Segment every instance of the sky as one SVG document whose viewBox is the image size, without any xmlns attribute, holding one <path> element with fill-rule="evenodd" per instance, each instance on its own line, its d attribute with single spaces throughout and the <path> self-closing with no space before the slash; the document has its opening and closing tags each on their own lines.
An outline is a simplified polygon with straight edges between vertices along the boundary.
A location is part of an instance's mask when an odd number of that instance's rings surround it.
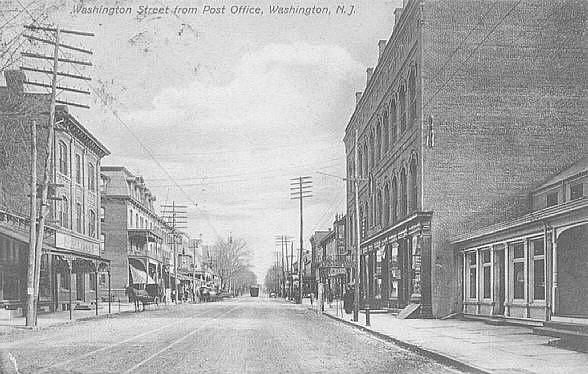
<svg viewBox="0 0 588 374">
<path fill-rule="evenodd" d="M 230 5 L 246 5 L 224 0 L 199 1 L 145 0 L 140 1 L 0 0 L 0 38 L 6 51 L 18 49 L 39 50 L 39 46 L 24 42 L 22 25 L 35 18 L 38 22 L 57 24 L 62 28 L 95 33 L 94 37 L 63 36 L 63 42 L 92 50 L 92 68 L 63 68 L 73 73 L 82 73 L 93 77 L 90 83 L 63 80 L 63 84 L 92 90 L 91 96 L 62 94 L 60 98 L 90 105 L 90 109 L 69 109 L 112 153 L 102 161 L 102 165 L 121 165 L 144 177 L 148 186 L 157 197 L 156 205 L 174 203 L 188 206 L 188 223 L 185 232 L 210 244 L 229 235 L 244 239 L 254 253 L 251 263 L 260 280 L 275 260 L 276 235 L 289 235 L 299 247 L 299 204 L 289 197 L 290 178 L 310 175 L 313 180 L 313 197 L 304 200 L 304 248 L 311 248 L 308 239 L 313 232 L 330 228 L 336 213 L 345 213 L 345 182 L 339 178 L 345 175 L 344 131 L 355 106 L 355 91 L 363 91 L 366 81 L 366 68 L 377 64 L 378 40 L 389 38 L 394 24 L 394 8 L 401 6 L 402 0 L 361 0 L 344 4 L 355 7 L 352 15 L 334 15 L 338 0 L 296 1 L 250 0 L 247 5 L 260 7 L 265 13 L 259 16 L 229 14 Z M 227 7 L 226 14 L 208 15 L 137 15 L 140 6 L 198 7 L 200 13 L 204 4 Z M 269 15 L 269 5 L 329 7 L 332 15 Z M 133 13 L 126 15 L 76 14 L 72 11 L 75 5 L 89 7 L 131 6 Z M 0 63 L 16 65 L 29 61 L 10 61 L 4 52 Z M 72 58 L 89 59 L 84 54 L 63 52 Z"/>
</svg>

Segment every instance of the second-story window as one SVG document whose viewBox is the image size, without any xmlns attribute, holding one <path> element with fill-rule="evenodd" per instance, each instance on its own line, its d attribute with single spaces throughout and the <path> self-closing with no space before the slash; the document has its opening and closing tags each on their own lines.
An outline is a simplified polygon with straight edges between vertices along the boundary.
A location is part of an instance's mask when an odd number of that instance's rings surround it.
<svg viewBox="0 0 588 374">
<path fill-rule="evenodd" d="M 76 203 L 76 231 L 80 233 L 83 233 L 83 225 L 82 216 L 83 218 L 82 210 L 82 206 L 80 203 Z"/>
<path fill-rule="evenodd" d="M 391 204 L 391 215 L 392 223 L 396 222 L 398 218 L 398 195 L 397 180 L 395 176 L 394 176 L 392 181 Z"/>
<path fill-rule="evenodd" d="M 408 86 L 409 92 L 409 115 L 410 119 L 409 126 L 416 120 L 417 111 L 416 94 L 416 67 L 411 72 L 409 78 Z"/>
<path fill-rule="evenodd" d="M 557 192 L 552 192 L 547 194 L 546 197 L 546 206 L 549 207 L 553 206 L 558 204 L 558 192 L 556 191 Z"/>
<path fill-rule="evenodd" d="M 400 217 L 404 217 L 407 213 L 407 183 L 406 172 L 404 168 L 401 172 L 400 179 L 400 200 L 399 215 Z"/>
<path fill-rule="evenodd" d="M 67 145 L 62 141 L 60 141 L 58 145 L 58 163 L 59 171 L 61 174 L 68 175 L 68 158 Z"/>
<path fill-rule="evenodd" d="M 96 176 L 94 164 L 90 163 L 88 165 L 88 188 L 89 190 L 94 191 L 95 189 L 95 178 Z"/>
<path fill-rule="evenodd" d="M 413 212 L 417 210 L 418 193 L 417 172 L 417 164 L 416 159 L 413 158 L 410 165 L 410 207 L 408 211 Z"/>
<path fill-rule="evenodd" d="M 375 157 L 378 161 L 381 157 L 382 140 L 381 125 L 379 122 L 376 128 L 375 150 Z"/>
<path fill-rule="evenodd" d="M 89 211 L 88 226 L 88 236 L 94 238 L 96 234 L 96 213 L 92 210 Z"/>
<path fill-rule="evenodd" d="M 573 200 L 581 198 L 584 196 L 583 193 L 583 183 L 578 183 L 570 186 L 570 200 Z"/>
<path fill-rule="evenodd" d="M 390 116 L 389 114 L 390 122 L 390 142 L 392 146 L 396 143 L 397 139 L 397 113 L 396 102 L 397 101 L 393 100 L 390 106 Z"/>
<path fill-rule="evenodd" d="M 61 206 L 58 219 L 59 219 L 60 226 L 64 227 L 65 228 L 69 228 L 69 203 L 68 199 L 64 196 L 62 196 L 62 198 L 60 202 L 60 206 Z"/>
<path fill-rule="evenodd" d="M 400 114 L 400 133 L 403 133 L 406 129 L 406 91 L 404 86 L 401 86 L 399 94 Z"/>
<path fill-rule="evenodd" d="M 82 183 L 82 179 L 81 160 L 81 156 L 78 154 L 76 154 L 75 157 L 75 169 L 76 167 L 75 174 L 75 179 L 77 184 L 81 184 Z"/>
<path fill-rule="evenodd" d="M 383 113 L 382 121 L 383 131 L 383 149 L 382 151 L 384 155 L 388 152 L 390 140 L 389 136 L 390 130 L 389 116 L 388 113 L 387 108 Z"/>
<path fill-rule="evenodd" d="M 369 167 L 373 168 L 374 167 L 375 155 L 375 144 L 373 132 L 370 136 L 369 141 Z"/>
</svg>

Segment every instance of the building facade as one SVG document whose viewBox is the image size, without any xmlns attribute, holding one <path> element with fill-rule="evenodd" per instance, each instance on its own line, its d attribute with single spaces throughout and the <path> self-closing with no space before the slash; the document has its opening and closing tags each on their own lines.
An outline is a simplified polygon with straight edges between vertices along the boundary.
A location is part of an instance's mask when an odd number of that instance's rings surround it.
<svg viewBox="0 0 588 374">
<path fill-rule="evenodd" d="M 175 283 L 173 247 L 175 238 L 176 243 L 185 241 L 178 240 L 165 220 L 157 214 L 154 208 L 155 197 L 147 187 L 142 177 L 134 175 L 126 167 L 114 166 L 103 166 L 101 170 L 102 184 L 101 188 L 102 202 L 101 210 L 103 255 L 111 261 L 111 280 L 113 290 L 122 294 L 125 287 L 130 286 L 144 288 L 146 284 L 158 284 L 166 290 L 168 296 Z"/>
<path fill-rule="evenodd" d="M 527 208 L 527 197 L 534 186 L 587 153 L 587 127 L 583 112 L 586 83 L 581 35 L 575 32 L 585 21 L 585 8 L 579 1 L 565 0 L 546 3 L 541 1 L 520 2 L 514 1 L 473 2 L 464 0 L 436 1 L 409 0 L 397 11 L 394 28 L 388 41 L 380 41 L 377 67 L 368 69 L 365 93 L 356 95 L 356 107 L 347 126 L 344 141 L 346 146 L 348 182 L 347 192 L 348 246 L 354 247 L 356 233 L 353 182 L 355 170 L 359 175 L 359 211 L 361 251 L 361 289 L 365 302 L 377 307 L 402 308 L 418 303 L 421 316 L 443 316 L 460 310 L 458 257 L 450 240 L 455 236 L 521 215 Z M 355 165 L 355 148 L 359 159 Z"/>
<path fill-rule="evenodd" d="M 70 297 L 77 306 L 98 300 L 98 282 L 107 282 L 108 261 L 100 255 L 100 243 L 101 223 L 98 218 L 101 203 L 98 184 L 101 159 L 110 153 L 64 106 L 57 106 L 55 116 L 55 130 L 52 141 L 49 172 L 49 212 L 41 263 L 39 302 L 41 309 L 64 310 L 70 308 Z M 30 204 L 28 189 L 22 187 L 30 185 L 31 166 L 30 162 L 31 124 L 36 123 L 38 156 L 37 163 L 38 184 L 42 183 L 45 164 L 48 133 L 49 94 L 26 93 L 24 89 L 25 75 L 19 71 L 5 71 L 7 87 L 0 87 L 0 113 L 2 124 L 0 131 L 0 205 L 2 219 L 0 225 L 0 302 L 21 304 L 25 297 L 28 250 L 28 235 Z"/>
<path fill-rule="evenodd" d="M 588 200 L 586 196 L 588 185 L 588 158 L 584 158 L 572 166 L 547 180 L 532 191 L 529 197 L 530 205 L 528 213 L 512 220 L 489 226 L 453 239 L 459 259 L 460 271 L 460 287 L 464 314 L 488 316 L 502 316 L 540 320 L 551 320 L 560 317 L 573 317 L 588 318 Z"/>
</svg>

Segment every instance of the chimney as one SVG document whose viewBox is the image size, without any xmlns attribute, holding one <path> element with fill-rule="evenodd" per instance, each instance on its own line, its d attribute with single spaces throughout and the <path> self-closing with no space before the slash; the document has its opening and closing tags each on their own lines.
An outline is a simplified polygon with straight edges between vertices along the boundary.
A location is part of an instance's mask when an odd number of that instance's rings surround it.
<svg viewBox="0 0 588 374">
<path fill-rule="evenodd" d="M 356 106 L 358 105 L 362 96 L 362 92 L 357 92 L 355 93 L 356 101 Z"/>
<path fill-rule="evenodd" d="M 382 58 L 387 42 L 386 40 L 379 40 L 378 44 L 379 54 L 379 61 Z"/>
<path fill-rule="evenodd" d="M 4 74 L 8 90 L 11 95 L 17 95 L 22 96 L 24 93 L 24 82 L 26 79 L 25 73 L 20 70 L 5 70 Z"/>
<path fill-rule="evenodd" d="M 395 25 L 397 25 L 402 13 L 404 8 L 397 8 L 394 10 L 395 20 Z"/>
<path fill-rule="evenodd" d="M 371 78 L 373 74 L 374 70 L 374 68 L 372 67 L 368 67 L 366 71 L 367 75 L 366 86 L 368 85 Z"/>
</svg>

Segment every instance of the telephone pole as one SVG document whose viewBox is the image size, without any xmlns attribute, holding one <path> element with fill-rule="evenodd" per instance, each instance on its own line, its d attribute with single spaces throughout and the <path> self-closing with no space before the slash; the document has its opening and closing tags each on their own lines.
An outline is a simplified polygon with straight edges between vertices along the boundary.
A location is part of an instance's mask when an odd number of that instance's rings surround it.
<svg viewBox="0 0 588 374">
<path fill-rule="evenodd" d="M 298 263 L 298 278 L 299 290 L 297 303 L 301 304 L 303 295 L 302 286 L 302 269 L 303 247 L 303 199 L 312 197 L 312 177 L 308 176 L 302 176 L 291 179 L 290 189 L 291 199 L 299 199 L 300 221 L 300 243 Z"/>
<path fill-rule="evenodd" d="M 52 61 L 52 69 L 48 70 L 31 67 L 21 66 L 20 70 L 38 73 L 50 74 L 51 84 L 35 81 L 25 80 L 24 84 L 40 87 L 51 88 L 50 97 L 48 132 L 45 152 L 45 160 L 39 208 L 37 213 L 36 204 L 37 195 L 36 190 L 36 128 L 35 133 L 34 152 L 35 156 L 33 160 L 35 164 L 30 173 L 34 174 L 35 184 L 31 183 L 31 209 L 31 214 L 30 218 L 31 226 L 37 226 L 34 236 L 32 227 L 29 237 L 29 252 L 29 265 L 33 267 L 32 273 L 29 268 L 27 275 L 27 309 L 26 326 L 33 327 L 37 325 L 37 309 L 40 279 L 40 269 L 46 216 L 50 213 L 48 200 L 60 200 L 56 197 L 48 197 L 49 187 L 60 187 L 54 183 L 50 183 L 53 149 L 53 140 L 55 129 L 55 108 L 57 103 L 88 109 L 88 106 L 68 101 L 57 100 L 57 90 L 89 95 L 90 91 L 64 86 L 57 86 L 57 77 L 61 76 L 65 78 L 91 80 L 91 78 L 79 75 L 75 75 L 59 71 L 60 62 L 77 65 L 92 66 L 91 62 L 59 57 L 60 49 L 67 49 L 91 55 L 92 51 L 72 46 L 61 42 L 61 34 L 66 34 L 78 36 L 95 36 L 91 33 L 38 26 L 24 26 L 31 32 L 44 32 L 54 40 L 44 39 L 35 35 L 24 35 L 24 37 L 53 47 L 53 56 L 24 52 L 20 54 L 24 57 Z"/>
<path fill-rule="evenodd" d="M 171 228 L 172 237 L 173 261 L 174 281 L 173 290 L 175 290 L 175 303 L 177 304 L 179 295 L 178 290 L 178 282 L 177 259 L 178 256 L 177 251 L 177 245 L 179 229 L 185 229 L 187 222 L 187 205 L 176 205 L 174 200 L 171 205 L 162 205 L 163 211 L 162 217 Z"/>
<path fill-rule="evenodd" d="M 282 297 L 287 298 L 286 286 L 286 282 L 287 278 L 286 274 L 288 273 L 288 263 L 287 250 L 288 237 L 284 235 L 278 235 L 280 236 L 275 236 L 276 244 L 279 244 L 281 248 L 281 253 L 282 259 L 281 257 L 282 278 L 283 280 L 281 292 L 282 292 Z"/>
</svg>

